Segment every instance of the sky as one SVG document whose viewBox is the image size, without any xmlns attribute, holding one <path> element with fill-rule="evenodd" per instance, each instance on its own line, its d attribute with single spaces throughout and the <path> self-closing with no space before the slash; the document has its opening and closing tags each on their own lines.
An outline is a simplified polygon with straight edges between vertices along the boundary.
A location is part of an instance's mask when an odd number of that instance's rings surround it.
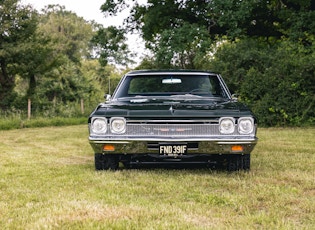
<svg viewBox="0 0 315 230">
<path fill-rule="evenodd" d="M 100 8 L 103 3 L 105 3 L 105 0 L 82 0 L 78 1 L 72 0 L 21 0 L 21 4 L 31 4 L 34 8 L 40 12 L 46 6 L 50 4 L 58 4 L 65 7 L 66 10 L 76 13 L 79 17 L 83 17 L 85 20 L 90 21 L 94 20 L 98 23 L 103 25 L 105 27 L 112 26 L 110 25 L 117 26 L 121 26 L 125 18 L 129 15 L 129 11 L 127 9 L 115 17 L 109 17 L 105 18 L 104 14 L 101 12 Z M 128 37 L 128 43 L 130 50 L 137 53 L 139 59 L 144 53 L 144 43 L 141 38 L 137 35 L 133 35 L 129 34 Z M 140 0 L 139 3 L 145 3 L 147 0 Z"/>
</svg>

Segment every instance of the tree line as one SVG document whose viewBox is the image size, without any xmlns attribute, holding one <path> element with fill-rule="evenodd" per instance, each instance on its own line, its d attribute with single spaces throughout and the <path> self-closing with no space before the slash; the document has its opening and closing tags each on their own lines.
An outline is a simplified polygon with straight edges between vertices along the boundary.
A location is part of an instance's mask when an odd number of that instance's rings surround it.
<svg viewBox="0 0 315 230">
<path fill-rule="evenodd" d="M 28 5 L 24 5 L 18 0 L 5 0 L 0 2 L 0 106 L 2 113 L 11 111 L 22 112 L 27 110 L 28 99 L 31 99 L 33 112 L 45 116 L 71 116 L 69 105 L 79 103 L 83 99 L 92 108 L 99 102 L 108 88 L 108 77 L 118 77 L 119 71 L 111 64 L 102 65 L 99 61 L 97 50 L 97 44 L 93 43 L 92 39 L 96 32 L 104 28 L 99 24 L 93 21 L 89 22 L 78 16 L 74 13 L 66 10 L 64 6 L 56 5 L 47 5 L 40 13 Z"/>
<path fill-rule="evenodd" d="M 28 98 L 32 99 L 35 108 L 40 114 L 49 113 L 53 114 L 67 110 L 67 105 L 83 99 L 94 106 L 109 89 L 109 78 L 112 82 L 111 91 L 117 83 L 121 74 L 115 65 L 125 66 L 126 71 L 132 62 L 134 54 L 126 44 L 128 33 L 140 33 L 150 54 L 143 59 L 136 69 L 196 69 L 211 70 L 222 74 L 232 92 L 238 95 L 239 99 L 247 103 L 258 116 L 260 124 L 265 126 L 288 125 L 314 125 L 315 119 L 314 103 L 315 99 L 315 58 L 314 54 L 315 26 L 315 2 L 310 0 L 199 0 L 149 0 L 144 4 L 131 0 L 105 0 L 100 7 L 106 17 L 116 15 L 123 10 L 130 9 L 123 26 L 117 28 L 112 26 L 105 28 L 95 22 L 88 22 L 59 5 L 48 5 L 40 13 L 28 5 L 24 5 L 18 0 L 2 0 L 0 7 L 0 106 L 3 111 L 23 110 Z"/>
</svg>

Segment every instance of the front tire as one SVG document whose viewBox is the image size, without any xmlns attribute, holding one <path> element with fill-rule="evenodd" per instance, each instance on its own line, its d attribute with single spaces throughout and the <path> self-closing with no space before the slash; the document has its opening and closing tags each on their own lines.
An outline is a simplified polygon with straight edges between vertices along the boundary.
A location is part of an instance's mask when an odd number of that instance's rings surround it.
<svg viewBox="0 0 315 230">
<path fill-rule="evenodd" d="M 247 154 L 243 155 L 233 155 L 229 156 L 228 160 L 227 169 L 227 170 L 231 172 L 234 171 L 246 170 L 246 171 L 250 170 L 250 154 Z"/>
<path fill-rule="evenodd" d="M 114 155 L 104 154 L 99 153 L 95 153 L 95 169 L 98 170 L 117 170 L 119 166 L 119 160 L 118 156 Z"/>
</svg>

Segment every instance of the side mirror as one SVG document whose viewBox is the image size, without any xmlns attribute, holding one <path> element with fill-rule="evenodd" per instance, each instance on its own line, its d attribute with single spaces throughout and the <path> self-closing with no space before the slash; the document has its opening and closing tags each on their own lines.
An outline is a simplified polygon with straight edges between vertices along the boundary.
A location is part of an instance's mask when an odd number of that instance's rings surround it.
<svg viewBox="0 0 315 230">
<path fill-rule="evenodd" d="M 236 94 L 232 94 L 232 100 L 234 101 L 238 101 L 238 96 L 240 95 Z"/>
<path fill-rule="evenodd" d="M 104 97 L 105 100 L 108 101 L 111 99 L 111 95 L 109 94 L 105 94 Z"/>
</svg>

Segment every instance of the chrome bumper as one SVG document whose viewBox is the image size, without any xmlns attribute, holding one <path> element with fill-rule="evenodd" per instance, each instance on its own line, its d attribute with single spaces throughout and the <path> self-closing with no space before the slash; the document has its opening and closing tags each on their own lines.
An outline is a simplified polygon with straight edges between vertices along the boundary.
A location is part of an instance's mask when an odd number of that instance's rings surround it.
<svg viewBox="0 0 315 230">
<path fill-rule="evenodd" d="M 148 138 L 122 139 L 102 138 L 98 137 L 90 136 L 89 141 L 95 153 L 118 154 L 159 154 L 159 144 L 187 144 L 188 148 L 187 155 L 194 154 L 249 154 L 254 148 L 256 144 L 258 139 L 255 137 L 233 137 L 207 138 L 178 138 L 174 139 L 166 138 Z M 110 145 L 114 147 L 114 150 L 112 149 L 104 152 L 104 145 Z M 232 150 L 232 146 L 241 146 L 243 150 Z"/>
</svg>

